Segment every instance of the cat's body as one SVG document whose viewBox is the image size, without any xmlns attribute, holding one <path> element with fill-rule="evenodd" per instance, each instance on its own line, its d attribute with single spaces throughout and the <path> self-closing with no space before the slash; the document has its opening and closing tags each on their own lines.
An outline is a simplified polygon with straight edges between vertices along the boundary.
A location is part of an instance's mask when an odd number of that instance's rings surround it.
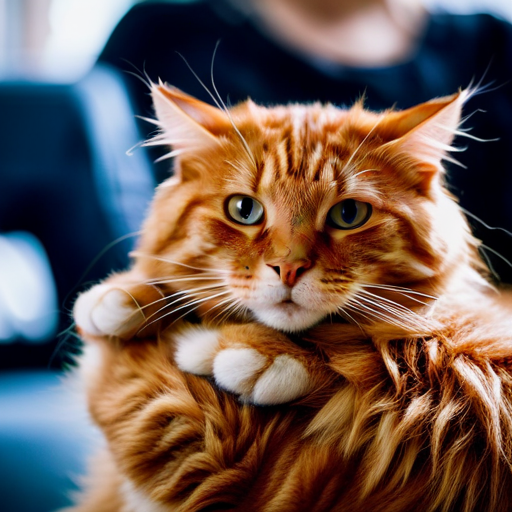
<svg viewBox="0 0 512 512">
<path fill-rule="evenodd" d="M 74 510 L 85 512 L 217 511 L 503 511 L 512 509 L 512 320 L 503 299 L 486 282 L 477 247 L 455 202 L 443 188 L 441 162 L 457 129 L 465 92 L 402 112 L 368 113 L 359 104 L 347 111 L 321 105 L 262 108 L 248 102 L 232 110 L 230 116 L 163 85 L 152 87 L 162 133 L 154 143 L 171 145 L 177 158 L 175 175 L 160 187 L 143 232 L 132 269 L 88 290 L 75 304 L 75 319 L 87 345 L 82 363 L 91 414 L 106 436 L 108 448 L 93 471 L 89 490 Z"/>
</svg>

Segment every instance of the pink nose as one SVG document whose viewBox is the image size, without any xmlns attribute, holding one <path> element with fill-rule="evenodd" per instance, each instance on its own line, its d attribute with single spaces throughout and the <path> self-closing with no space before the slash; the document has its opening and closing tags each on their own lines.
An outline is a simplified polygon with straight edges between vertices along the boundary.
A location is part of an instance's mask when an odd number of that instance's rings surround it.
<svg viewBox="0 0 512 512">
<path fill-rule="evenodd" d="M 311 262 L 306 260 L 299 260 L 301 261 L 293 262 L 289 263 L 289 262 L 282 263 L 278 265 L 273 265 L 269 264 L 267 265 L 275 271 L 280 277 L 282 282 L 290 287 L 295 285 L 297 281 L 304 272 L 311 267 Z"/>
</svg>

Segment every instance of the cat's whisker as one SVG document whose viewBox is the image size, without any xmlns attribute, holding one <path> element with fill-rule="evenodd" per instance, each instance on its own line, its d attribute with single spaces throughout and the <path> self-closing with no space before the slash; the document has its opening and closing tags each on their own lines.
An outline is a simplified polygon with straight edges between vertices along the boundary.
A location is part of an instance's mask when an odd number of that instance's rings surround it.
<svg viewBox="0 0 512 512">
<path fill-rule="evenodd" d="M 368 316 L 364 313 L 357 307 L 353 305 L 347 304 L 345 304 L 344 309 L 348 309 L 355 313 L 356 314 L 366 319 L 369 323 L 373 323 L 375 321 L 370 317 Z"/>
<path fill-rule="evenodd" d="M 380 311 L 387 313 L 394 314 L 398 316 L 405 314 L 414 314 L 412 311 L 405 307 L 398 307 L 393 304 L 387 304 L 374 299 L 368 297 L 364 295 L 364 291 L 360 291 L 357 295 L 358 300 L 375 307 Z M 379 300 L 381 298 L 377 296 Z"/>
<path fill-rule="evenodd" d="M 173 264 L 179 266 L 196 270 L 208 272 L 213 272 L 211 273 L 217 272 L 221 274 L 227 274 L 231 273 L 227 270 L 211 268 L 203 268 L 190 265 L 186 264 L 182 262 L 172 260 L 163 257 L 150 254 L 135 250 L 130 253 L 130 256 L 135 257 L 141 257 L 153 259 L 167 263 Z"/>
<path fill-rule="evenodd" d="M 222 281 L 225 279 L 222 277 L 206 276 L 202 274 L 197 275 L 189 277 L 169 278 L 150 280 L 145 281 L 146 284 L 154 285 L 165 284 L 171 284 L 183 282 L 200 281 Z"/>
<path fill-rule="evenodd" d="M 226 304 L 228 305 L 220 311 L 211 319 L 212 323 L 220 317 L 219 321 L 220 323 L 224 322 L 229 315 L 235 313 L 242 306 L 239 299 L 231 297 L 226 299 L 215 305 L 210 308 L 209 312 L 218 307 L 224 306 Z"/>
<path fill-rule="evenodd" d="M 216 44 L 212 58 L 211 67 L 211 78 L 212 86 L 222 107 L 235 131 L 239 137 L 246 152 L 255 170 L 257 167 L 257 163 L 253 153 L 249 145 L 236 125 L 234 121 L 230 111 L 225 104 L 217 89 L 214 78 L 214 65 L 215 57 L 220 43 L 219 39 Z"/>
<path fill-rule="evenodd" d="M 363 296 L 358 296 L 359 299 L 363 304 L 382 316 L 388 323 L 392 323 L 395 325 L 400 325 L 406 329 L 408 329 L 422 323 L 424 319 L 412 311 L 405 308 L 401 309 L 387 304 L 383 304 Z"/>
<path fill-rule="evenodd" d="M 151 325 L 156 322 L 160 321 L 164 318 L 181 310 L 188 307 L 196 305 L 196 308 L 191 309 L 191 310 L 186 312 L 184 316 L 200 306 L 200 304 L 209 300 L 212 300 L 218 297 L 231 293 L 229 290 L 198 299 L 196 299 L 171 310 L 163 315 L 160 316 L 151 322 L 145 324 L 145 327 Z M 173 323 L 181 318 L 183 317 L 179 317 L 178 319 L 173 322 Z"/>
<path fill-rule="evenodd" d="M 198 295 L 205 292 L 207 290 L 212 290 L 221 289 L 224 287 L 221 285 L 207 285 L 207 286 L 191 289 L 184 290 L 180 290 L 169 295 L 163 297 L 141 307 L 140 306 L 140 310 L 143 310 L 153 306 L 161 302 L 168 301 L 171 299 L 178 297 L 177 299 L 167 304 L 151 315 L 147 318 L 150 318 L 164 309 L 180 301 L 184 300 L 188 297 Z"/>
<path fill-rule="evenodd" d="M 473 214 L 466 209 L 462 207 L 459 208 L 464 212 L 464 214 L 475 220 L 485 227 L 487 229 L 492 230 L 496 230 L 501 231 L 512 237 L 512 232 L 504 228 L 497 226 L 491 226 L 485 222 L 477 216 Z"/>
<path fill-rule="evenodd" d="M 401 328 L 406 330 L 410 328 L 411 326 L 405 322 L 395 316 L 390 316 L 389 312 L 393 315 L 398 313 L 384 310 L 385 311 L 380 311 L 373 308 L 369 305 L 360 300 L 364 300 L 361 296 L 359 300 L 354 297 L 349 300 L 350 304 L 357 307 L 356 309 L 360 311 L 363 310 L 369 315 L 384 322 Z M 378 304 L 372 304 L 378 306 Z"/>
<path fill-rule="evenodd" d="M 213 54 L 211 65 L 211 81 L 215 94 L 212 93 L 193 69 L 183 55 L 177 52 L 195 78 L 211 98 L 218 108 L 224 112 L 228 118 L 232 126 L 242 143 L 244 149 L 255 169 L 257 167 L 256 160 L 247 142 L 236 125 L 230 112 L 219 93 L 215 84 L 213 73 L 215 57 L 220 41 L 217 41 Z"/>
<path fill-rule="evenodd" d="M 359 293 L 363 294 L 378 300 L 383 301 L 387 304 L 390 304 L 398 309 L 410 314 L 416 315 L 416 313 L 409 308 L 399 303 L 392 300 L 372 293 L 368 291 L 363 289 Z M 426 303 L 417 299 L 412 299 L 423 305 L 427 306 L 430 305 Z"/>
<path fill-rule="evenodd" d="M 365 332 L 360 323 L 342 307 L 339 307 L 338 309 L 341 315 L 347 317 L 348 320 L 351 321 L 357 325 L 364 335 L 365 333 Z"/>
<path fill-rule="evenodd" d="M 385 117 L 379 117 L 375 124 L 373 126 L 357 147 L 341 170 L 341 175 L 345 174 L 349 167 L 352 163 L 359 152 L 363 147 L 366 142 L 382 121 Z"/>
<path fill-rule="evenodd" d="M 510 261 L 498 252 L 490 247 L 484 244 L 480 244 L 480 246 L 481 248 L 490 252 L 499 258 L 503 261 L 509 266 L 512 267 L 512 262 Z"/>
<path fill-rule="evenodd" d="M 361 286 L 365 288 L 374 288 L 393 292 L 404 295 L 414 301 L 413 297 L 408 296 L 410 295 L 415 295 L 429 299 L 438 300 L 438 297 L 404 287 L 393 285 L 385 285 L 364 283 L 360 283 Z"/>
<path fill-rule="evenodd" d="M 236 300 L 235 298 L 231 297 L 228 298 L 223 300 L 212 306 L 206 313 L 208 313 L 217 308 L 219 308 Z M 211 319 L 211 321 L 214 321 L 218 316 L 224 312 L 223 308 L 220 312 L 218 312 L 216 316 Z"/>
<path fill-rule="evenodd" d="M 206 293 L 212 290 L 221 289 L 223 288 L 219 286 L 210 286 L 189 290 L 182 290 L 168 296 L 156 300 L 151 303 L 144 306 L 136 311 L 141 311 L 158 303 L 164 301 L 167 303 L 149 316 L 145 318 L 144 325 L 150 325 L 149 320 L 153 318 L 159 314 L 163 311 L 175 305 L 188 299 L 196 297 Z M 174 298 L 175 300 L 168 302 L 169 300 Z"/>
<path fill-rule="evenodd" d="M 198 305 L 193 308 L 192 310 L 188 311 L 187 311 L 181 315 L 176 319 L 172 322 L 172 324 L 176 323 L 178 321 L 188 314 L 192 311 L 196 310 L 200 305 L 199 303 Z M 216 306 L 214 306 L 207 311 L 210 311 L 214 307 Z M 230 298 L 225 301 L 232 300 L 232 298 L 231 298 Z"/>
</svg>

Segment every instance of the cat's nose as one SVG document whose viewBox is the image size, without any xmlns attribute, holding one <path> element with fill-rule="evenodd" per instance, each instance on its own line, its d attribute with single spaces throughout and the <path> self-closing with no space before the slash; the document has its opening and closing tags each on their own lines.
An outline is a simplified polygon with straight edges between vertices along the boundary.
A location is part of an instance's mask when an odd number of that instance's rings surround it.
<svg viewBox="0 0 512 512">
<path fill-rule="evenodd" d="M 290 287 L 295 285 L 297 281 L 304 272 L 311 267 L 311 262 L 308 260 L 301 260 L 293 262 L 285 262 L 278 265 L 274 265 L 270 264 L 267 265 L 275 271 L 280 277 L 282 282 Z"/>
</svg>

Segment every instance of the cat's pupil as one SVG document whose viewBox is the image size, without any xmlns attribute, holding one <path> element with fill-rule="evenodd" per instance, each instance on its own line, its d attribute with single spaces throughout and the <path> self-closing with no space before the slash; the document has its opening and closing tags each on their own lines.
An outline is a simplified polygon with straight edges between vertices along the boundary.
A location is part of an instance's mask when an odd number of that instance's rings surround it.
<svg viewBox="0 0 512 512">
<path fill-rule="evenodd" d="M 253 209 L 253 200 L 250 198 L 246 197 L 241 200 L 238 205 L 239 212 L 241 217 L 246 220 L 249 218 Z"/>
<path fill-rule="evenodd" d="M 355 200 L 349 199 L 343 202 L 342 207 L 342 220 L 348 224 L 352 224 L 355 221 L 358 211 L 357 205 Z"/>
</svg>

